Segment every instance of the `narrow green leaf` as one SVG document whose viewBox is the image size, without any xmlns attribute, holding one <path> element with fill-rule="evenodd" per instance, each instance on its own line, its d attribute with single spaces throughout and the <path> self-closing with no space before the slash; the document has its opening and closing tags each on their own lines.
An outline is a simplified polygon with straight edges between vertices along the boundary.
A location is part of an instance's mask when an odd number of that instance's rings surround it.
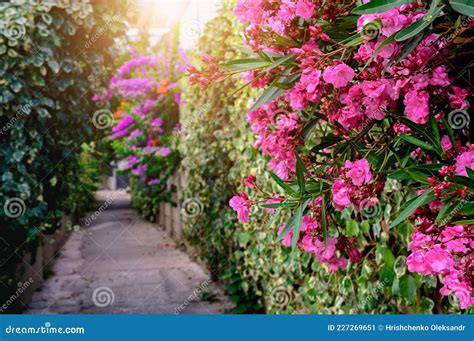
<svg viewBox="0 0 474 341">
<path fill-rule="evenodd" d="M 292 239 L 292 250 L 294 251 L 296 248 L 299 237 L 300 232 L 301 230 L 301 226 L 303 214 L 311 199 L 307 199 L 303 204 L 299 206 L 296 212 L 295 217 L 295 221 L 293 234 Z"/>
<path fill-rule="evenodd" d="M 276 174 L 272 171 L 270 171 L 270 175 L 275 181 L 286 193 L 291 194 L 295 194 L 295 191 L 285 182 Z"/>
<path fill-rule="evenodd" d="M 455 175 L 454 178 L 457 183 L 463 186 L 466 186 L 469 190 L 474 192 L 474 180 L 471 179 L 465 176 L 461 176 Z"/>
<path fill-rule="evenodd" d="M 286 62 L 289 62 L 295 59 L 297 55 L 291 54 L 288 55 L 278 59 L 272 64 L 267 67 L 263 70 L 265 73 L 268 72 L 282 64 Z"/>
<path fill-rule="evenodd" d="M 460 220 L 452 222 L 451 224 L 456 225 L 469 225 L 474 224 L 474 219 L 470 219 L 466 220 Z"/>
<path fill-rule="evenodd" d="M 432 128 L 435 140 L 437 142 L 437 146 L 441 147 L 441 139 L 440 132 L 439 128 L 438 123 L 433 115 L 430 115 L 430 120 L 431 128 Z"/>
<path fill-rule="evenodd" d="M 263 208 L 289 208 L 293 207 L 298 203 L 296 202 L 282 202 L 278 203 L 262 204 L 258 205 Z"/>
<path fill-rule="evenodd" d="M 278 236 L 276 240 L 276 242 L 279 242 L 288 234 L 290 230 L 293 225 L 294 219 L 295 221 L 295 216 L 293 216 L 289 218 L 284 228 L 280 234 Z"/>
<path fill-rule="evenodd" d="M 472 0 L 451 0 L 450 2 L 450 6 L 458 13 L 472 17 L 474 17 L 474 1 Z"/>
<path fill-rule="evenodd" d="M 323 234 L 324 243 L 324 247 L 326 250 L 327 240 L 327 223 L 326 210 L 326 206 L 325 195 L 322 195 L 321 214 L 321 222 Z"/>
<path fill-rule="evenodd" d="M 415 210 L 419 207 L 420 207 L 434 200 L 433 189 L 430 189 L 421 195 L 415 198 L 398 216 L 390 225 L 390 229 L 398 225 L 402 222 Z"/>
<path fill-rule="evenodd" d="M 435 147 L 431 145 L 412 136 L 404 134 L 400 134 L 402 135 L 398 135 L 398 137 L 414 145 L 430 151 L 437 152 L 436 148 Z"/>
<path fill-rule="evenodd" d="M 474 170 L 470 169 L 472 168 L 467 167 L 465 168 L 468 176 L 471 180 L 474 180 Z"/>
<path fill-rule="evenodd" d="M 297 153 L 295 153 L 296 159 L 296 173 L 298 185 L 300 190 L 300 194 L 303 195 L 305 191 L 305 180 L 304 173 L 309 174 L 304 165 L 303 162 L 300 157 Z"/>
<path fill-rule="evenodd" d="M 421 32 L 435 20 L 439 15 L 441 11 L 444 6 L 441 6 L 427 12 L 424 17 L 413 23 L 411 25 L 400 31 L 396 34 L 395 39 L 397 42 L 401 42 L 413 37 Z"/>
<path fill-rule="evenodd" d="M 415 1 L 411 0 L 400 0 L 396 1 L 390 0 L 371 0 L 370 2 L 359 6 L 351 11 L 353 12 L 351 13 L 359 15 L 374 13 L 380 13 L 385 12 L 393 8 L 397 7 L 401 5 L 411 3 Z"/>
<path fill-rule="evenodd" d="M 249 112 L 253 112 L 259 108 L 263 105 L 279 97 L 285 93 L 285 89 L 281 89 L 277 87 L 272 86 L 268 88 L 267 88 L 257 101 L 254 104 L 250 109 Z"/>
</svg>

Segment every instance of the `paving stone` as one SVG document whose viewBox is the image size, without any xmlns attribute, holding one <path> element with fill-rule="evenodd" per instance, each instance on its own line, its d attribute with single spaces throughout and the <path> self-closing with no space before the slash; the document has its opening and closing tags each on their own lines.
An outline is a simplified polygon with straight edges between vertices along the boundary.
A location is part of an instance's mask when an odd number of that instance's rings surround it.
<svg viewBox="0 0 474 341">
<path fill-rule="evenodd" d="M 91 314 L 102 313 L 121 313 L 125 314 L 146 313 L 160 313 L 207 314 L 222 313 L 231 307 L 219 284 L 211 282 L 209 272 L 195 262 L 184 252 L 177 249 L 176 244 L 165 232 L 157 226 L 141 219 L 136 211 L 130 207 L 130 199 L 127 194 L 119 191 L 99 191 L 96 196 L 96 206 L 102 210 L 89 212 L 85 217 L 94 217 L 90 224 L 71 234 L 52 266 L 53 275 L 44 282 L 41 290 L 35 293 L 27 313 L 36 314 L 85 313 Z M 202 291 L 214 293 L 215 298 L 212 302 L 202 301 L 201 296 Z"/>
</svg>

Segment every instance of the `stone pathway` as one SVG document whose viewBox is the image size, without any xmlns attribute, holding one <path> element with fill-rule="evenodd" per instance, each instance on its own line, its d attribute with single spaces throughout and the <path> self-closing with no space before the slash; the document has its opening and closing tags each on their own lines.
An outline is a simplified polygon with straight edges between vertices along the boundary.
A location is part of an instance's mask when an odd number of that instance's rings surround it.
<svg viewBox="0 0 474 341">
<path fill-rule="evenodd" d="M 118 191 L 99 191 L 97 195 L 98 209 L 85 216 L 90 222 L 89 226 L 83 226 L 80 231 L 72 233 L 54 263 L 52 276 L 45 281 L 41 290 L 35 293 L 27 313 L 169 313 L 200 313 L 204 314 L 223 313 L 229 306 L 228 300 L 219 287 L 211 281 L 209 273 L 203 267 L 192 261 L 186 253 L 177 249 L 174 241 L 168 237 L 167 233 L 155 225 L 147 222 L 140 218 L 135 210 L 130 208 L 128 195 Z M 212 297 L 204 302 L 203 297 Z M 95 219 L 91 218 L 95 212 Z"/>
</svg>

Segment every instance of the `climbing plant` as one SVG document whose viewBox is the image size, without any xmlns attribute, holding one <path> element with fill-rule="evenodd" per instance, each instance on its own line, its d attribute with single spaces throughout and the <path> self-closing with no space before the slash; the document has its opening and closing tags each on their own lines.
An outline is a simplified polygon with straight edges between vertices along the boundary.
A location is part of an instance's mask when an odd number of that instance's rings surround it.
<svg viewBox="0 0 474 341">
<path fill-rule="evenodd" d="M 328 271 L 327 276 L 340 291 L 327 308 L 349 312 L 371 309 L 381 312 L 439 312 L 469 309 L 474 303 L 472 296 L 472 170 L 472 151 L 464 130 L 469 120 L 468 109 L 468 31 L 471 25 L 472 7 L 447 6 L 443 1 L 409 2 L 375 1 L 363 4 L 313 1 L 306 0 L 273 4 L 241 0 L 233 11 L 246 26 L 245 36 L 249 57 L 219 62 L 216 58 L 205 56 L 205 68 L 190 68 L 190 81 L 207 88 L 237 73 L 243 73 L 250 87 L 265 89 L 251 107 L 247 118 L 258 139 L 256 145 L 268 158 L 269 174 L 279 189 L 268 191 L 263 187 L 267 181 L 251 173 L 243 180 L 253 199 L 244 190 L 229 201 L 242 223 L 259 224 L 259 214 L 254 222 L 250 210 L 257 205 L 288 218 L 277 230 L 275 240 L 294 250 L 295 257 L 299 248 Z M 379 304 L 374 307 L 368 302 L 356 304 L 371 287 L 377 288 Z M 344 295 L 349 292 L 355 293 L 352 299 Z"/>
<path fill-rule="evenodd" d="M 37 2 L 16 0 L 0 3 L 0 172 L 1 176 L 0 195 L 0 233 L 2 264 L 2 283 L 11 284 L 14 279 L 12 275 L 19 257 L 27 250 L 33 250 L 41 235 L 53 232 L 58 226 L 62 215 L 71 213 L 85 206 L 78 203 L 72 205 L 70 198 L 78 189 L 91 184 L 85 184 L 78 170 L 83 143 L 88 143 L 101 133 L 93 124 L 92 116 L 96 108 L 91 100 L 93 88 L 98 86 L 104 81 L 114 61 L 109 49 L 113 44 L 112 37 L 122 35 L 124 28 L 122 15 L 126 14 L 126 3 L 114 3 L 98 0 L 94 1 L 68 2 L 57 1 Z"/>
</svg>

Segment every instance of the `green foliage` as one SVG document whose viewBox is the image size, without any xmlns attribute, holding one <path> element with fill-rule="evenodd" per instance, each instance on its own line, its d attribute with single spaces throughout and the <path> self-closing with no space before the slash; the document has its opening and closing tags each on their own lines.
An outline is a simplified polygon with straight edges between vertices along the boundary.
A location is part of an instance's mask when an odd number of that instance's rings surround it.
<svg viewBox="0 0 474 341">
<path fill-rule="evenodd" d="M 2 242 L 1 259 L 9 259 L 2 269 L 2 280 L 9 277 L 14 270 L 17 257 L 10 257 L 14 250 L 20 257 L 24 251 L 34 248 L 41 233 L 51 233 L 56 228 L 62 215 L 85 208 L 84 203 L 72 204 L 79 191 L 89 191 L 93 178 L 86 181 L 85 177 L 91 175 L 91 169 L 80 169 L 84 164 L 83 144 L 100 135 L 94 128 L 91 118 L 96 108 L 91 100 L 93 89 L 108 77 L 108 67 L 114 67 L 113 59 L 108 50 L 114 42 L 111 36 L 123 33 L 123 23 L 113 16 L 124 13 L 125 3 L 112 3 L 102 0 L 87 2 L 37 2 L 16 0 L 0 4 L 0 172 L 2 179 L 0 187 L 0 203 L 3 207 L 9 200 L 18 199 L 23 208 L 15 218 L 5 209 L 0 210 L 0 235 Z"/>
<path fill-rule="evenodd" d="M 321 221 L 323 230 L 333 229 L 339 224 L 347 237 L 356 239 L 358 245 L 366 245 L 360 262 L 349 265 L 346 272 L 331 272 L 327 266 L 316 261 L 311 254 L 281 247 L 277 234 L 278 226 L 284 225 L 280 237 L 293 225 L 298 229 L 301 207 L 308 204 L 307 199 L 328 190 L 327 183 L 316 181 L 302 181 L 306 170 L 300 161 L 297 166 L 297 179 L 291 183 L 282 181 L 275 174 L 265 171 L 267 160 L 254 149 L 255 138 L 246 121 L 246 114 L 253 103 L 253 108 L 268 102 L 279 88 L 271 88 L 262 94 L 245 87 L 235 95 L 230 95 L 243 86 L 243 82 L 232 75 L 204 92 L 200 88 L 187 86 L 184 90 L 184 109 L 181 114 L 184 136 L 180 149 L 183 156 L 182 171 L 188 175 L 182 201 L 192 198 L 202 203 L 202 214 L 185 219 L 185 237 L 208 265 L 212 273 L 226 282 L 228 293 L 236 305 L 235 312 L 302 313 L 431 313 L 459 312 L 459 307 L 447 304 L 447 299 L 435 298 L 440 304 L 435 305 L 430 297 L 435 297 L 439 283 L 436 277 L 407 274 L 405 262 L 411 226 L 402 219 L 390 228 L 389 222 L 401 212 L 406 216 L 423 203 L 431 201 L 430 192 L 409 202 L 411 193 L 402 189 L 399 180 L 411 180 L 421 173 L 424 178 L 434 171 L 430 166 L 415 168 L 410 166 L 394 171 L 374 212 L 358 212 L 348 208 L 334 221 Z M 221 65 L 232 73 L 255 65 L 255 60 L 244 59 L 238 48 L 242 41 L 239 35 L 242 29 L 231 12 L 234 4 L 226 2 L 217 16 L 207 24 L 199 46 L 200 52 L 210 54 L 218 60 L 238 60 Z M 290 199 L 278 204 L 261 205 L 267 208 L 290 208 L 294 215 L 281 216 L 260 210 L 252 213 L 252 224 L 242 224 L 236 221 L 235 215 L 228 205 L 228 201 L 235 194 L 245 189 L 240 180 L 250 174 L 256 175 L 259 187 L 266 191 L 270 185 L 273 192 L 285 192 Z M 347 141 L 329 136 L 323 138 L 315 133 L 310 119 L 300 135 L 312 137 L 306 143 L 315 151 L 330 147 L 349 150 Z M 368 154 L 367 158 L 379 167 L 389 167 L 397 161 L 384 155 Z M 435 131 L 413 130 L 419 135 L 429 134 L 432 151 L 439 152 L 439 141 Z M 260 56 L 258 67 L 270 67 L 275 64 L 289 62 Z M 323 208 L 329 200 L 323 195 Z M 319 171 L 326 171 L 323 165 Z M 199 62 L 191 60 L 193 65 Z M 363 148 L 355 143 L 356 148 Z"/>
</svg>

